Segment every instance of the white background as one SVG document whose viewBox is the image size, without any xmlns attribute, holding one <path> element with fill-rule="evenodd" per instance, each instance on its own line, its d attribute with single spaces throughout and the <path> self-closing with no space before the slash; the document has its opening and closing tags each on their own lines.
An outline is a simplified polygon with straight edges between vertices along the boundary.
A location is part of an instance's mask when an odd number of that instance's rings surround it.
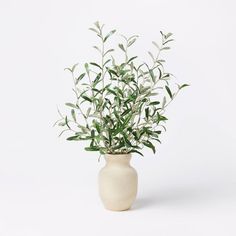
<svg viewBox="0 0 236 236">
<path fill-rule="evenodd" d="M 21 0 L 0 0 L 0 203 L 0 236 L 34 236 L 117 235 L 183 236 L 236 235 L 236 128 L 235 95 L 236 15 L 236 6 L 234 0 L 222 0 L 174 1 L 168 0 L 104 1 L 43 0 L 39 1 Z M 104 210 L 97 193 L 97 174 L 104 162 L 97 162 L 97 155 L 83 150 L 84 143 L 65 142 L 64 138 L 57 139 L 59 130 L 51 126 L 58 117 L 56 106 L 62 107 L 65 102 L 73 101 L 71 77 L 62 69 L 75 63 L 93 59 L 95 51 L 90 47 L 98 42 L 95 36 L 87 30 L 97 19 L 106 24 L 107 30 L 115 28 L 121 33 L 128 35 L 139 34 L 140 38 L 132 52 L 146 58 L 146 51 L 152 48 L 151 41 L 158 39 L 160 30 L 173 32 L 176 40 L 167 57 L 169 70 L 176 75 L 179 83 L 190 83 L 192 86 L 183 91 L 169 108 L 168 115 L 167 132 L 161 136 L 163 144 L 158 146 L 156 156 L 146 150 L 143 158 L 134 155 L 133 164 L 139 174 L 139 193 L 132 210 L 125 212 L 111 212 Z"/>
</svg>

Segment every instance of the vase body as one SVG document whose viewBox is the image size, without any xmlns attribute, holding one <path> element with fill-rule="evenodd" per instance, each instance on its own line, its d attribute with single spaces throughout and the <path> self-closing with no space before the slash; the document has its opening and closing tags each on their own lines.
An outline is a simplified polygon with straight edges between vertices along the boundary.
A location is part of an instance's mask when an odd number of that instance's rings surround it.
<svg viewBox="0 0 236 236">
<path fill-rule="evenodd" d="M 137 194 L 137 189 L 138 179 L 136 170 L 130 166 L 131 154 L 116 154 L 114 155 L 110 154 L 106 154 L 105 157 L 106 163 L 105 167 L 100 170 L 98 179 L 99 185 L 99 193 L 102 201 L 106 209 L 115 211 L 119 211 L 128 210 L 131 206 L 135 199 Z"/>
</svg>

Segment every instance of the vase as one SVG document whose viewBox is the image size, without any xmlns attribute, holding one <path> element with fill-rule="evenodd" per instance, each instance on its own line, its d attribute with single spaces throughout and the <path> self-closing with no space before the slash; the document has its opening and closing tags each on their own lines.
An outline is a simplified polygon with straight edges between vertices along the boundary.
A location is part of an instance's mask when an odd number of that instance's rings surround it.
<svg viewBox="0 0 236 236">
<path fill-rule="evenodd" d="M 138 178 L 136 170 L 130 165 L 131 154 L 105 154 L 105 159 L 106 163 L 104 167 L 100 170 L 98 178 L 99 186 L 99 192 L 100 196 L 105 208 L 109 210 L 116 211 L 121 211 L 128 210 L 131 206 L 135 199 L 137 194 L 137 190 Z"/>
</svg>

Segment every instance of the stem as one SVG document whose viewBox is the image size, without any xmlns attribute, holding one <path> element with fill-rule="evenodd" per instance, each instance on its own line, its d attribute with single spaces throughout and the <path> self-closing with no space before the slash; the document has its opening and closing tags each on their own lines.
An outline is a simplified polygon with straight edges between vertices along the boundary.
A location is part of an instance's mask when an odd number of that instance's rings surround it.
<svg viewBox="0 0 236 236">
<path fill-rule="evenodd" d="M 99 29 L 100 33 L 100 37 L 102 41 L 102 45 L 101 58 L 101 67 L 102 67 L 101 71 L 102 87 L 103 91 L 102 96 L 102 104 L 103 106 L 104 96 L 104 89 L 105 85 L 104 78 L 105 80 L 104 65 L 104 49 L 105 51 L 104 40 L 103 35 L 102 28 Z M 102 105 L 99 109 L 99 114 L 101 123 L 103 123 L 103 114 L 101 109 Z M 106 146 L 105 138 L 104 140 L 103 136 L 101 132 L 101 138 L 103 142 L 104 146 L 104 147 L 108 149 L 107 144 Z M 106 133 L 107 138 L 108 136 L 109 135 L 107 131 L 105 131 Z"/>
<path fill-rule="evenodd" d="M 73 82 L 74 86 L 74 90 L 76 94 L 77 100 L 76 104 L 78 105 L 77 106 L 81 113 L 84 118 L 85 121 L 87 125 L 88 129 L 90 129 L 89 126 L 88 122 L 85 115 L 80 107 L 77 103 L 78 101 L 79 94 L 78 94 L 76 85 L 75 78 L 73 72 L 72 73 Z M 77 121 L 76 123 L 78 124 Z"/>
</svg>

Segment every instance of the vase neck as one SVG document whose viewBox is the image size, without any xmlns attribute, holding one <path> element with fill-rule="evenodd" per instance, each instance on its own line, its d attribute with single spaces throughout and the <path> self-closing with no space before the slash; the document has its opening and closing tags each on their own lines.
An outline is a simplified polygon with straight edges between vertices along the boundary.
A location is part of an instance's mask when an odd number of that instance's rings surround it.
<svg viewBox="0 0 236 236">
<path fill-rule="evenodd" d="M 105 158 L 107 165 L 130 165 L 131 155 L 132 154 L 105 154 Z"/>
</svg>

